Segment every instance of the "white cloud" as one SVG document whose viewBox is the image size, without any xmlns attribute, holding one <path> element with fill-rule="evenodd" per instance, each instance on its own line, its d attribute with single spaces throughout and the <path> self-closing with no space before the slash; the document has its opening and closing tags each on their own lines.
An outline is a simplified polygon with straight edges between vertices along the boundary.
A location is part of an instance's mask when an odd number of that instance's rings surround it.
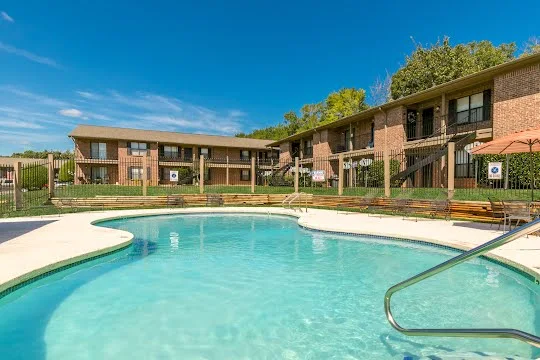
<svg viewBox="0 0 540 360">
<path fill-rule="evenodd" d="M 14 23 L 15 22 L 13 18 L 10 16 L 4 11 L 3 11 L 1 12 L 0 13 L 0 14 L 3 20 L 7 21 L 11 23 Z"/>
<path fill-rule="evenodd" d="M 99 96 L 93 93 L 85 91 L 76 91 L 77 94 L 82 97 L 86 99 L 98 99 L 99 97 Z"/>
<path fill-rule="evenodd" d="M 63 109 L 58 112 L 58 113 L 64 116 L 70 117 L 81 118 L 83 117 L 83 113 L 80 110 L 76 109 Z"/>
<path fill-rule="evenodd" d="M 41 129 L 44 127 L 40 125 L 32 122 L 16 120 L 8 119 L 0 119 L 0 123 L 3 127 L 16 128 L 37 129 Z"/>
<path fill-rule="evenodd" d="M 15 87 L 11 86 L 1 86 L 0 91 L 5 91 L 22 98 L 25 98 L 31 100 L 36 103 L 43 105 L 51 106 L 56 107 L 71 107 L 70 103 L 66 102 L 62 100 L 25 91 Z"/>
<path fill-rule="evenodd" d="M 11 54 L 23 57 L 34 62 L 50 66 L 56 68 L 60 68 L 59 64 L 58 64 L 52 59 L 34 54 L 28 51 L 23 49 L 19 49 L 10 45 L 0 42 L 0 50 Z"/>
</svg>

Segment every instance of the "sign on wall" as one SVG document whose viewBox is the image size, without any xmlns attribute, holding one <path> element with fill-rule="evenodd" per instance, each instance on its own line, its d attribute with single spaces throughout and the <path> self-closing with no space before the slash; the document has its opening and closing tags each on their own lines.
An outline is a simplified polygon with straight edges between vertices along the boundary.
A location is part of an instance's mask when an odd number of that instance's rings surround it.
<svg viewBox="0 0 540 360">
<path fill-rule="evenodd" d="M 362 159 L 358 162 L 361 167 L 366 167 L 371 165 L 373 161 L 372 159 L 368 158 L 364 158 Z"/>
<path fill-rule="evenodd" d="M 489 162 L 488 165 L 488 179 L 502 179 L 502 162 Z"/>
<path fill-rule="evenodd" d="M 171 170 L 170 173 L 170 181 L 173 182 L 178 182 L 178 171 L 176 170 Z"/>
<path fill-rule="evenodd" d="M 323 170 L 316 170 L 312 171 L 312 181 L 315 182 L 324 182 L 325 180 L 325 171 Z"/>
</svg>

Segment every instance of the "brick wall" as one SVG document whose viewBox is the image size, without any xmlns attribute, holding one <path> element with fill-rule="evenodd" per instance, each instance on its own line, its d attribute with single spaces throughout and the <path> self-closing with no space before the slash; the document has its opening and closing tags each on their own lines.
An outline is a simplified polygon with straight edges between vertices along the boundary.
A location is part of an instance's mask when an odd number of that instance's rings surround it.
<svg viewBox="0 0 540 360">
<path fill-rule="evenodd" d="M 387 118 L 388 144 L 388 150 L 398 150 L 402 149 L 405 137 L 404 130 L 405 107 L 401 106 L 389 110 L 385 114 L 381 112 L 375 115 L 374 122 L 375 120 L 375 142 L 374 147 L 376 152 L 383 151 L 384 149 L 384 133 L 385 121 Z"/>
<path fill-rule="evenodd" d="M 75 158 L 91 158 L 91 143 L 95 142 L 98 143 L 106 143 L 107 159 L 118 159 L 118 141 L 95 140 L 79 139 L 75 139 Z"/>
<path fill-rule="evenodd" d="M 290 151 L 291 149 L 290 142 L 285 142 L 281 144 L 280 145 L 280 151 L 279 158 L 282 163 L 291 161 L 291 156 Z"/>
<path fill-rule="evenodd" d="M 494 100 L 493 116 L 494 120 L 493 125 L 493 136 L 496 138 L 511 133 L 529 128 L 535 128 L 540 126 L 540 64 L 536 64 L 498 76 L 494 80 L 493 102 Z"/>
</svg>

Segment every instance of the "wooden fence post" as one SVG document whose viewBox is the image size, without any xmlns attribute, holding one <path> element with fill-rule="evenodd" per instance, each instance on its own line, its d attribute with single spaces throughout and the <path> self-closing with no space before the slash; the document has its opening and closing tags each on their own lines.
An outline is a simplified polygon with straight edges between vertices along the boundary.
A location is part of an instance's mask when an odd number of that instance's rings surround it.
<svg viewBox="0 0 540 360">
<path fill-rule="evenodd" d="M 146 155 L 145 154 L 142 158 L 142 190 L 143 196 L 147 196 L 148 178 L 149 174 L 148 167 L 148 160 Z"/>
<path fill-rule="evenodd" d="M 338 157 L 338 194 L 339 196 L 343 195 L 344 175 L 344 158 L 343 153 L 340 153 Z"/>
<path fill-rule="evenodd" d="M 251 193 L 255 193 L 256 176 L 255 165 L 255 156 L 252 156 L 251 159 Z"/>
<path fill-rule="evenodd" d="M 14 187 L 13 192 L 14 210 L 19 210 L 23 208 L 22 193 L 22 165 L 20 161 L 16 161 L 13 166 L 14 168 L 13 179 L 14 183 L 13 185 Z"/>
<path fill-rule="evenodd" d="M 204 193 L 204 179 L 205 175 L 204 162 L 205 162 L 204 155 L 200 155 L 199 162 L 199 193 L 202 194 Z"/>
<path fill-rule="evenodd" d="M 295 166 L 294 185 L 294 192 L 298 192 L 299 190 L 299 158 L 297 157 L 295 157 Z"/>
<path fill-rule="evenodd" d="M 455 176 L 455 144 L 454 142 L 450 142 L 449 141 L 447 151 L 448 149 L 447 163 L 448 175 L 448 199 L 450 200 L 453 198 L 455 190 L 454 186 L 455 186 L 454 182 Z"/>
<path fill-rule="evenodd" d="M 54 196 L 55 185 L 54 180 L 54 155 L 52 154 L 48 154 L 48 193 L 49 199 L 52 199 Z"/>
</svg>

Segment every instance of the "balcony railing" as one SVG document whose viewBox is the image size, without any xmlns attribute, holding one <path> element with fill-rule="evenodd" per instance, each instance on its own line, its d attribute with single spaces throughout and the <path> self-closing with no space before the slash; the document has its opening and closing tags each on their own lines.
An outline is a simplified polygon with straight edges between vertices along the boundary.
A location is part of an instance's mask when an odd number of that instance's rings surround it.
<svg viewBox="0 0 540 360">
<path fill-rule="evenodd" d="M 334 148 L 334 153 L 338 153 L 356 150 L 370 149 L 373 148 L 374 144 L 372 135 L 369 133 L 365 133 L 367 134 L 362 134 L 355 136 L 352 144 L 352 148 L 349 148 L 348 144 L 343 143 L 337 144 Z"/>
</svg>

